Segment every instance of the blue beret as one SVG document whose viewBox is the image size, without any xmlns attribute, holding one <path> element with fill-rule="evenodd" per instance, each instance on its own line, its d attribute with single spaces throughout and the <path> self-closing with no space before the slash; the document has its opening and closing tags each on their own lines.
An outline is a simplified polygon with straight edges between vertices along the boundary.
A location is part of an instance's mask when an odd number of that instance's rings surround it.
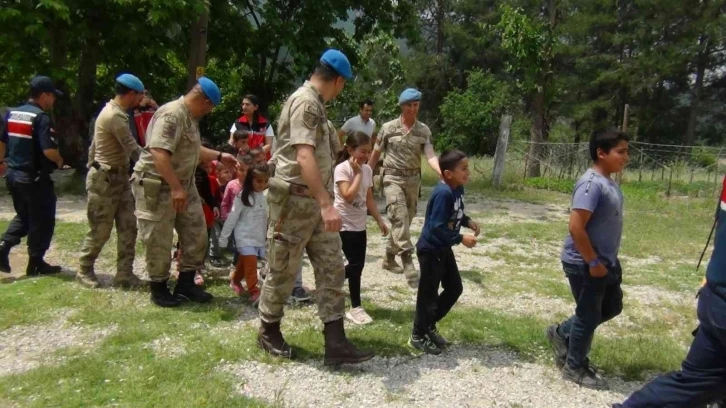
<svg viewBox="0 0 726 408">
<path fill-rule="evenodd" d="M 329 49 L 321 56 L 320 61 L 324 63 L 334 70 L 340 75 L 344 77 L 346 80 L 350 80 L 353 78 L 352 69 L 350 63 L 348 59 L 341 51 L 334 49 Z"/>
<path fill-rule="evenodd" d="M 217 85 L 213 81 L 206 77 L 200 77 L 198 80 L 198 84 L 199 84 L 203 92 L 210 100 L 216 107 L 221 101 L 221 92 Z"/>
<path fill-rule="evenodd" d="M 415 101 L 420 101 L 421 99 L 422 93 L 416 89 L 412 88 L 408 88 L 402 92 L 399 98 L 399 105 Z"/>
<path fill-rule="evenodd" d="M 138 77 L 131 74 L 122 74 L 116 78 L 116 82 L 134 91 L 139 92 L 143 92 L 145 88 L 143 84 Z"/>
</svg>

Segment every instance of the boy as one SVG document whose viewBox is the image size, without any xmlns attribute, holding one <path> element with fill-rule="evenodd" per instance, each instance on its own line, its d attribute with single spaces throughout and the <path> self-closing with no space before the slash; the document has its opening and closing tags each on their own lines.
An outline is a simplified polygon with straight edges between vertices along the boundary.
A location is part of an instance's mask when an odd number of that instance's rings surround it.
<svg viewBox="0 0 726 408">
<path fill-rule="evenodd" d="M 590 366 L 588 356 L 595 329 L 601 324 L 619 315 L 622 309 L 622 270 L 617 257 L 621 241 L 623 217 L 623 197 L 619 187 L 609 175 L 622 171 L 629 160 L 628 151 L 628 135 L 615 129 L 595 132 L 589 141 L 589 152 L 594 164 L 576 183 L 573 194 L 569 224 L 569 233 L 565 239 L 561 257 L 562 264 L 576 302 L 575 314 L 566 321 L 551 326 L 545 331 L 554 352 L 557 365 L 562 368 L 563 379 L 594 389 L 608 389 L 608 383 Z"/>
<path fill-rule="evenodd" d="M 463 186 L 468 181 L 469 175 L 468 160 L 465 154 L 457 150 L 443 152 L 439 158 L 439 163 L 443 179 L 434 189 L 426 209 L 425 220 L 422 233 L 416 245 L 421 274 L 418 290 L 413 330 L 408 343 L 413 348 L 431 354 L 440 354 L 447 343 L 446 339 L 439 334 L 435 324 L 446 315 L 456 302 L 463 290 L 461 278 L 452 249 L 454 245 L 461 243 L 468 248 L 475 247 L 480 230 L 479 226 L 464 214 L 464 205 L 462 200 Z M 460 229 L 462 225 L 474 231 L 474 235 L 460 235 Z M 439 295 L 439 286 L 443 287 L 443 291 Z"/>
<path fill-rule="evenodd" d="M 255 164 L 262 163 L 266 163 L 267 161 L 266 155 L 263 149 L 258 147 L 254 148 L 249 151 L 249 155 L 253 157 L 255 161 Z"/>
<path fill-rule="evenodd" d="M 245 155 L 249 153 L 249 149 L 248 140 L 249 134 L 245 130 L 237 129 L 233 134 L 233 145 L 235 150 L 235 154 L 240 155 Z"/>
</svg>

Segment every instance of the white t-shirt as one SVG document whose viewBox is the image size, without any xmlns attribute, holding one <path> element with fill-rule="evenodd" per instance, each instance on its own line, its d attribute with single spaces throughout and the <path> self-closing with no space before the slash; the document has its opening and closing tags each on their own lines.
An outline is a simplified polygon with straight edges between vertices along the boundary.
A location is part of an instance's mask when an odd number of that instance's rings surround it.
<svg viewBox="0 0 726 408">
<path fill-rule="evenodd" d="M 346 132 L 355 131 L 361 131 L 366 134 L 371 138 L 376 127 L 376 123 L 373 119 L 369 119 L 367 123 L 363 121 L 363 120 L 359 114 L 347 120 L 343 125 L 341 129 Z"/>
<path fill-rule="evenodd" d="M 367 212 L 366 199 L 368 189 L 373 186 L 372 174 L 372 170 L 367 164 L 363 164 L 361 167 L 363 177 L 356 197 L 353 203 L 348 203 L 343 197 L 340 191 L 338 183 L 341 181 L 346 181 L 352 183 L 355 175 L 348 159 L 335 167 L 334 178 L 335 185 L 334 189 L 335 197 L 334 206 L 340 214 L 342 219 L 342 231 L 364 231 L 366 228 Z"/>
<path fill-rule="evenodd" d="M 272 125 L 268 125 L 266 129 L 265 136 L 268 137 L 273 137 L 275 136 L 274 132 L 273 127 Z M 235 124 L 238 122 L 234 122 L 231 127 L 230 132 L 231 135 L 233 135 L 236 129 Z"/>
</svg>

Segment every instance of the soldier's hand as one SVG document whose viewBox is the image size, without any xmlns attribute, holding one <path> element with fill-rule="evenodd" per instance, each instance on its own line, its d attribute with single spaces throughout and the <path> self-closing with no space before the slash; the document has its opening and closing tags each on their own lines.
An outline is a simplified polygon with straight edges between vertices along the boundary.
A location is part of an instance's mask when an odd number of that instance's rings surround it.
<svg viewBox="0 0 726 408">
<path fill-rule="evenodd" d="M 340 215 L 336 208 L 332 205 L 328 204 L 327 206 L 321 208 L 321 213 L 324 223 L 326 232 L 339 232 L 342 226 L 342 220 Z"/>
<path fill-rule="evenodd" d="M 221 160 L 224 165 L 234 169 L 238 170 L 240 165 L 235 156 L 232 155 L 228 153 L 222 153 Z"/>
<path fill-rule="evenodd" d="M 465 247 L 469 248 L 473 248 L 476 245 L 477 241 L 476 237 L 472 235 L 464 235 L 462 238 L 462 243 Z"/>
<path fill-rule="evenodd" d="M 173 207 L 176 212 L 179 213 L 183 212 L 186 208 L 187 203 L 188 195 L 186 191 L 183 187 L 179 187 L 181 188 L 172 189 L 171 194 Z"/>
</svg>

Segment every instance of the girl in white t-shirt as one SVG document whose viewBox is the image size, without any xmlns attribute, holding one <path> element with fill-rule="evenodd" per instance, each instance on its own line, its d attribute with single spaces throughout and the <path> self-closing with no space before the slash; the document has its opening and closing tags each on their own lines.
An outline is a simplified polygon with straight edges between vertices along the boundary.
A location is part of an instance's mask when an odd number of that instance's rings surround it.
<svg viewBox="0 0 726 408">
<path fill-rule="evenodd" d="M 361 286 L 361 275 L 364 267 L 367 242 L 366 228 L 367 212 L 376 220 L 384 236 L 388 235 L 388 228 L 379 214 L 372 192 L 373 181 L 371 168 L 366 164 L 372 148 L 370 137 L 363 132 L 357 131 L 348 134 L 338 158 L 334 174 L 335 188 L 335 198 L 334 205 L 342 217 L 342 228 L 340 234 L 342 242 L 342 248 L 348 262 L 345 268 L 345 273 L 348 280 L 351 299 L 351 309 L 345 316 L 355 324 L 366 324 L 373 321 L 361 306 L 360 290 Z"/>
</svg>

